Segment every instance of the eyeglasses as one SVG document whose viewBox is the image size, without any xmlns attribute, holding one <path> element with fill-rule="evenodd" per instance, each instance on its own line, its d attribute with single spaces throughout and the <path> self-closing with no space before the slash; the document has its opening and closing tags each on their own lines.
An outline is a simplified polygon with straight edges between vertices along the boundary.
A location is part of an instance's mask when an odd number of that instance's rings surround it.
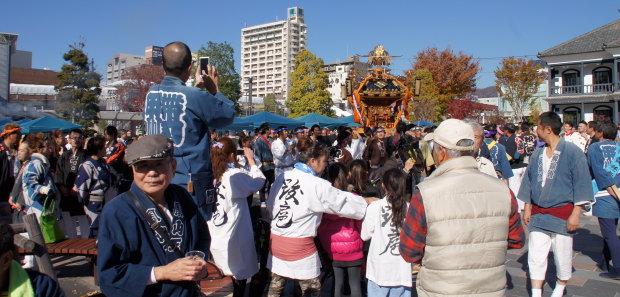
<svg viewBox="0 0 620 297">
<path fill-rule="evenodd" d="M 384 130 L 380 130 L 376 131 L 376 133 L 383 133 L 386 131 Z"/>
</svg>

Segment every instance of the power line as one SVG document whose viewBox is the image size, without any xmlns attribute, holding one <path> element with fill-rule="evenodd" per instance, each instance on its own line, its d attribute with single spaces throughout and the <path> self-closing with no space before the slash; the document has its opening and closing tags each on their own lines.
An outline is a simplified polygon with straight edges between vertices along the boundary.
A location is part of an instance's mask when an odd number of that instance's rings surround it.
<svg viewBox="0 0 620 297">
<path fill-rule="evenodd" d="M 495 60 L 504 59 L 509 57 L 520 58 L 532 57 L 536 57 L 536 55 L 524 55 L 520 56 L 516 56 L 498 57 L 488 57 L 490 58 L 476 57 L 475 57 L 471 59 L 482 60 Z"/>
<path fill-rule="evenodd" d="M 517 55 L 513 56 L 495 57 L 472 57 L 473 60 L 498 60 L 507 58 L 511 57 L 518 58 L 537 57 L 537 55 Z M 417 60 L 414 56 L 410 61 L 414 61 Z"/>
</svg>

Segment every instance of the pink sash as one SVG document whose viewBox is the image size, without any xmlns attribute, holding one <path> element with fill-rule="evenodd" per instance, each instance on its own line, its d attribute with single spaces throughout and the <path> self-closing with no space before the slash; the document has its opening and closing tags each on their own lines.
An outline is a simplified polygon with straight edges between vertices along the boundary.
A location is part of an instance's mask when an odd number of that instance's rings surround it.
<svg viewBox="0 0 620 297">
<path fill-rule="evenodd" d="M 287 237 L 276 235 L 272 233 L 270 239 L 270 251 L 273 256 L 285 261 L 297 261 L 308 257 L 317 252 L 313 237 L 297 238 Z"/>
</svg>

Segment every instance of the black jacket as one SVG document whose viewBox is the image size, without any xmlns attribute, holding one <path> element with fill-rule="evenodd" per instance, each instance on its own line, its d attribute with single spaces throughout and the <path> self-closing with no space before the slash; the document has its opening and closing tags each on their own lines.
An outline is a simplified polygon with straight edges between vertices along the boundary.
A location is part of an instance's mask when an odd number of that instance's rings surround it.
<svg viewBox="0 0 620 297">
<path fill-rule="evenodd" d="M 78 149 L 75 155 L 76 158 L 72 160 L 73 154 L 72 150 L 68 150 L 63 153 L 58 160 L 56 170 L 56 176 L 55 180 L 57 185 L 62 186 L 70 190 L 73 188 L 79 167 L 83 163 L 86 158 L 85 150 Z M 76 195 L 64 196 L 61 192 L 60 206 L 61 210 L 70 212 L 72 216 L 82 215 L 84 214 L 83 205 L 79 203 Z"/>
</svg>

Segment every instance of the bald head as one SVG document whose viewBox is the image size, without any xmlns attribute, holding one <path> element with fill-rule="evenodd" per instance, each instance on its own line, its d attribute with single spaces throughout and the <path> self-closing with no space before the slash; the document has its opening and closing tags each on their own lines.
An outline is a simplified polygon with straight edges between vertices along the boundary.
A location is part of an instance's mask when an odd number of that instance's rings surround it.
<svg viewBox="0 0 620 297">
<path fill-rule="evenodd" d="M 181 42 L 172 42 L 164 47 L 163 54 L 163 67 L 167 75 L 169 75 L 177 77 L 181 77 L 185 75 L 192 61 L 191 51 L 187 45 Z"/>
</svg>

